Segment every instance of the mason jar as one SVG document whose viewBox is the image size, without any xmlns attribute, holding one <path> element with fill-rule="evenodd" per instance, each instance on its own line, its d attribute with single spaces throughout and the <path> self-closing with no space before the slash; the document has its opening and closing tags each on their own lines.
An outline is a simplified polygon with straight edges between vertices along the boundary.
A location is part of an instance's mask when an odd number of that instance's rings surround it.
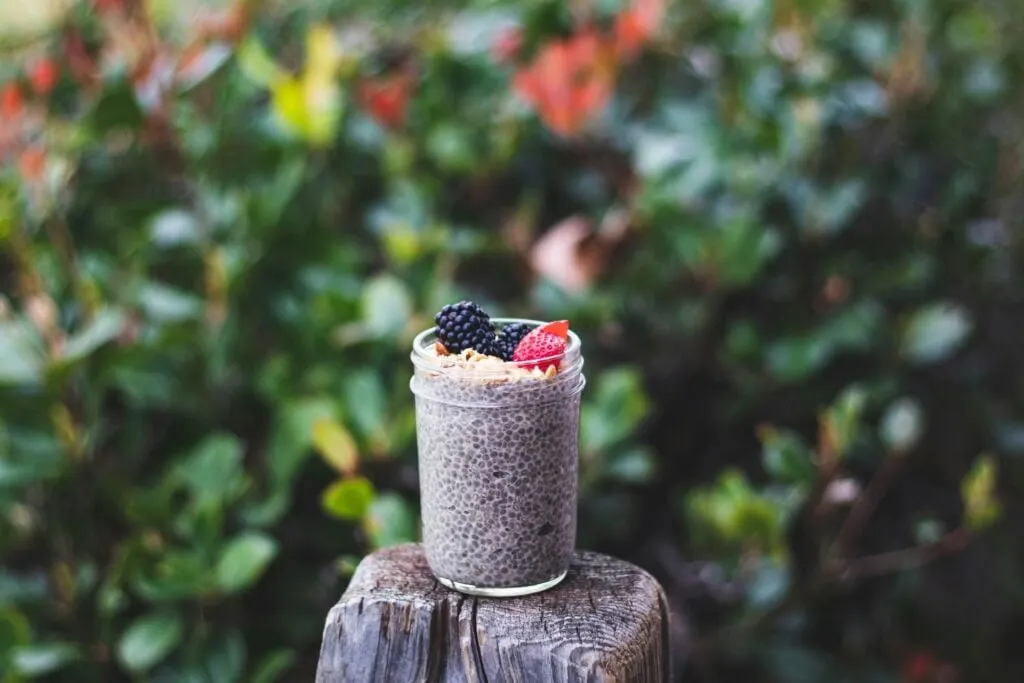
<svg viewBox="0 0 1024 683">
<path fill-rule="evenodd" d="M 577 516 L 580 400 L 585 383 L 580 338 L 570 330 L 563 356 L 525 363 L 504 362 L 490 357 L 463 358 L 440 356 L 435 352 L 436 338 L 433 327 L 416 336 L 411 355 L 414 371 L 410 384 L 415 400 L 423 543 L 429 567 L 440 583 L 463 593 L 495 597 L 528 595 L 554 587 L 565 577 L 575 549 Z M 493 319 L 497 326 L 521 322 L 532 328 L 545 323 L 520 319 Z"/>
</svg>

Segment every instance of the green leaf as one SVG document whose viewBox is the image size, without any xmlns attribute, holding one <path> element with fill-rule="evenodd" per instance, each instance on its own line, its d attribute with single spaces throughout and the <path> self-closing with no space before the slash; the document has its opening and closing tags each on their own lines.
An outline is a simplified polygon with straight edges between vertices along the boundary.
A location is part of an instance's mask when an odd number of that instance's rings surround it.
<svg viewBox="0 0 1024 683">
<path fill-rule="evenodd" d="M 914 399 L 904 397 L 892 402 L 887 408 L 881 420 L 879 429 L 882 441 L 890 450 L 896 453 L 904 453 L 914 448 L 920 439 L 923 429 L 923 416 L 920 404 Z"/>
<path fill-rule="evenodd" d="M 197 319 L 202 315 L 205 304 L 201 298 L 176 288 L 160 283 L 150 281 L 137 286 L 135 293 L 135 301 L 147 318 L 153 321 L 163 323 L 175 323 Z"/>
<path fill-rule="evenodd" d="M 191 453 L 179 463 L 175 469 L 176 476 L 183 480 L 200 504 L 227 500 L 240 493 L 244 485 L 244 473 L 243 464 L 244 450 L 241 441 L 231 434 L 216 433 L 209 436 L 197 445 Z"/>
<path fill-rule="evenodd" d="M 359 369 L 346 374 L 343 389 L 345 402 L 346 414 L 364 437 L 369 438 L 381 433 L 384 429 L 388 406 L 388 398 L 379 376 L 375 371 L 367 369 Z"/>
<path fill-rule="evenodd" d="M 916 363 L 930 363 L 942 360 L 958 349 L 966 339 L 972 330 L 973 324 L 968 312 L 961 306 L 947 302 L 929 305 L 916 312 L 910 319 L 904 330 L 901 347 L 903 356 Z"/>
<path fill-rule="evenodd" d="M 295 156 L 284 160 L 278 164 L 273 175 L 261 188 L 254 198 L 255 206 L 254 218 L 258 223 L 258 227 L 276 227 L 285 211 L 300 189 L 306 176 L 307 162 L 305 156 Z"/>
<path fill-rule="evenodd" d="M 407 501 L 398 494 L 391 492 L 385 492 L 373 499 L 363 523 L 363 527 L 367 534 L 373 547 L 378 548 L 386 547 L 414 540 L 416 535 L 416 525 L 414 515 Z"/>
<path fill-rule="evenodd" d="M 353 477 L 335 482 L 324 491 L 321 500 L 323 508 L 331 515 L 346 520 L 360 520 L 366 515 L 374 498 L 374 488 L 371 482 L 363 477 Z"/>
<path fill-rule="evenodd" d="M 412 301 L 406 284 L 394 276 L 385 274 L 374 277 L 365 285 L 362 301 L 362 316 L 369 333 L 381 337 L 398 335 L 408 322 L 412 312 Z"/>
<path fill-rule="evenodd" d="M 256 582 L 276 555 L 278 551 L 277 543 L 267 535 L 257 532 L 247 532 L 231 540 L 222 552 L 216 568 L 217 582 L 219 587 L 226 592 L 231 593 L 246 589 Z"/>
<path fill-rule="evenodd" d="M 285 403 L 278 416 L 268 444 L 266 458 L 272 485 L 287 487 L 300 466 L 311 451 L 314 424 L 321 418 L 335 418 L 335 407 L 332 401 L 321 397 L 312 397 Z"/>
<path fill-rule="evenodd" d="M 609 461 L 606 471 L 607 476 L 617 481 L 630 484 L 643 484 L 652 481 L 656 472 L 654 456 L 648 449 L 637 446 L 615 454 Z"/>
<path fill-rule="evenodd" d="M 620 367 L 608 370 L 599 376 L 596 387 L 581 410 L 581 445 L 585 451 L 603 451 L 623 441 L 633 433 L 649 412 L 649 401 L 644 389 L 642 375 L 633 367 Z"/>
<path fill-rule="evenodd" d="M 91 113 L 91 122 L 97 134 L 125 128 L 131 129 L 141 125 L 145 119 L 142 109 L 131 85 L 126 79 L 107 87 L 96 103 Z"/>
<path fill-rule="evenodd" d="M 815 336 L 807 338 L 798 338 L 782 339 L 771 344 L 768 348 L 766 354 L 767 365 L 772 374 L 784 381 L 791 382 L 801 380 L 825 365 L 831 356 L 830 345 Z"/>
<path fill-rule="evenodd" d="M 800 435 L 793 431 L 768 427 L 761 431 L 762 447 L 762 463 L 767 473 L 781 482 L 797 484 L 810 484 L 817 477 L 817 469 L 812 459 L 810 450 Z"/>
<path fill-rule="evenodd" d="M 44 359 L 43 352 L 36 336 L 27 325 L 11 321 L 0 321 L 0 385 L 35 384 L 40 380 Z"/>
<path fill-rule="evenodd" d="M 284 71 L 278 66 L 271 55 L 258 40 L 250 36 L 243 40 L 237 50 L 237 62 L 242 73 L 254 83 L 266 87 L 271 85 L 286 75 Z"/>
<path fill-rule="evenodd" d="M 998 520 L 1001 514 L 1001 506 L 996 496 L 997 472 L 997 464 L 992 456 L 981 456 L 975 459 L 971 469 L 961 482 L 961 493 L 965 509 L 965 516 L 967 525 L 971 530 L 980 531 L 986 529 Z"/>
<path fill-rule="evenodd" d="M 199 663 L 204 674 L 203 679 L 209 683 L 237 683 L 241 678 L 245 667 L 247 650 L 245 640 L 240 631 L 234 629 L 226 633 L 216 635 L 203 644 Z"/>
<path fill-rule="evenodd" d="M 358 466 L 358 451 L 354 440 L 348 430 L 336 420 L 328 417 L 322 417 L 316 421 L 313 427 L 313 444 L 325 462 L 337 472 L 343 474 L 352 474 Z"/>
<path fill-rule="evenodd" d="M 176 601 L 186 598 L 204 595 L 214 590 L 214 577 L 211 571 L 207 555 L 196 550 L 185 550 L 181 551 L 165 551 L 159 564 L 149 576 L 140 572 L 132 577 L 131 588 L 141 597 L 150 602 L 159 602 Z"/>
<path fill-rule="evenodd" d="M 184 631 L 184 623 L 177 613 L 155 613 L 138 618 L 125 631 L 117 644 L 116 651 L 117 658 L 123 668 L 132 673 L 141 673 L 147 671 L 164 659 L 181 643 Z"/>
<path fill-rule="evenodd" d="M 827 410 L 825 418 L 828 422 L 830 435 L 833 440 L 832 444 L 837 455 L 842 456 L 848 451 L 858 434 L 861 418 L 867 397 L 866 391 L 860 385 L 852 385 L 843 391 Z"/>
<path fill-rule="evenodd" d="M 69 363 L 82 360 L 100 347 L 116 338 L 124 328 L 125 318 L 123 312 L 116 309 L 107 308 L 100 311 L 85 329 L 74 335 L 70 338 L 64 348 L 60 361 Z"/>
<path fill-rule="evenodd" d="M 79 658 L 80 654 L 77 648 L 69 643 L 40 643 L 13 648 L 10 653 L 12 667 L 18 674 L 31 678 L 42 676 L 53 672 Z"/>
<path fill-rule="evenodd" d="M 760 562 L 754 570 L 752 579 L 747 586 L 747 598 L 751 606 L 758 609 L 766 609 L 776 604 L 785 596 L 790 584 L 790 574 L 785 567 L 773 562 Z"/>
<path fill-rule="evenodd" d="M 26 616 L 20 611 L 12 607 L 0 607 L 0 653 L 11 647 L 29 644 L 32 634 L 32 628 Z"/>
<path fill-rule="evenodd" d="M 255 667 L 249 683 L 276 683 L 287 670 L 292 667 L 296 659 L 295 652 L 291 650 L 275 650 L 265 655 Z"/>
<path fill-rule="evenodd" d="M 157 214 L 152 220 L 149 226 L 150 239 L 152 243 L 161 248 L 165 248 L 188 244 L 198 243 L 200 238 L 200 232 L 198 220 L 192 213 L 181 209 L 168 209 Z"/>
<path fill-rule="evenodd" d="M 427 136 L 425 144 L 426 151 L 434 160 L 440 168 L 451 171 L 465 171 L 472 168 L 476 161 L 476 155 L 471 136 L 467 128 L 451 123 L 441 123 L 431 129 Z"/>
<path fill-rule="evenodd" d="M 782 244 L 778 233 L 751 219 L 737 218 L 723 224 L 719 231 L 706 233 L 713 241 L 708 252 L 713 255 L 715 267 L 723 281 L 734 286 L 742 286 L 754 279 L 764 266 L 779 250 Z"/>
<path fill-rule="evenodd" d="M 45 572 L 38 572 L 23 574 L 16 574 L 6 567 L 0 567 L 0 605 L 12 605 L 44 602 L 48 597 L 49 584 Z"/>
</svg>

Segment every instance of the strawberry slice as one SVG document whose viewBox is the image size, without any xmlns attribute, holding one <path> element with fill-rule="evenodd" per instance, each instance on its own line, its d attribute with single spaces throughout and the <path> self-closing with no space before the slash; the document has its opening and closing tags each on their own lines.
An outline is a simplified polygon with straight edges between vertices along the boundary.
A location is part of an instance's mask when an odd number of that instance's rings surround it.
<svg viewBox="0 0 1024 683">
<path fill-rule="evenodd" d="M 541 331 L 558 336 L 564 340 L 567 339 L 569 328 L 569 320 L 560 320 L 547 323 L 537 328 Z"/>
<path fill-rule="evenodd" d="M 566 348 L 569 325 L 567 320 L 548 323 L 531 331 L 519 342 L 513 354 L 513 361 L 521 364 L 523 368 L 531 369 L 535 367 L 545 372 L 549 367 L 557 365 Z M 529 361 L 542 361 L 536 363 Z"/>
</svg>

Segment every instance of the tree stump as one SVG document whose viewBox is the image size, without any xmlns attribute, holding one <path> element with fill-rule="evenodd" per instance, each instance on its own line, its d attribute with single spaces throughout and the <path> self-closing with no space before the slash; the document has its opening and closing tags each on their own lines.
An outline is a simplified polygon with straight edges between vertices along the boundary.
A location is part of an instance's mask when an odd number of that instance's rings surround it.
<svg viewBox="0 0 1024 683">
<path fill-rule="evenodd" d="M 647 572 L 621 560 L 590 552 L 578 552 L 564 582 L 546 592 L 519 598 L 480 598 L 461 594 L 442 587 L 431 575 L 420 544 L 404 544 L 379 551 L 363 559 L 342 599 L 330 611 L 324 631 L 316 683 L 500 683 L 506 681 L 546 683 L 664 683 L 670 680 L 668 637 L 669 616 L 663 589 Z"/>
</svg>

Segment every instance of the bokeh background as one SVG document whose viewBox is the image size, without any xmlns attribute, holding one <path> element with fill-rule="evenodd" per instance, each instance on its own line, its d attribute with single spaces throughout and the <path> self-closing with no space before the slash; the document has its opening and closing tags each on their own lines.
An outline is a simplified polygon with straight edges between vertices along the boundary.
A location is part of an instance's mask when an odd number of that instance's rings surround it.
<svg viewBox="0 0 1024 683">
<path fill-rule="evenodd" d="M 324 618 L 363 553 L 417 536 L 417 489 L 408 343 L 442 304 L 469 297 L 494 314 L 570 320 L 585 342 L 589 383 L 582 413 L 580 545 L 636 561 L 662 580 L 673 604 L 678 671 L 683 681 L 976 683 L 1022 680 L 1024 612 L 1024 364 L 1023 215 L 1024 6 L 1014 0 L 548 0 L 409 3 L 395 0 L 0 0 L 0 682 L 268 683 L 312 681 Z"/>
</svg>

